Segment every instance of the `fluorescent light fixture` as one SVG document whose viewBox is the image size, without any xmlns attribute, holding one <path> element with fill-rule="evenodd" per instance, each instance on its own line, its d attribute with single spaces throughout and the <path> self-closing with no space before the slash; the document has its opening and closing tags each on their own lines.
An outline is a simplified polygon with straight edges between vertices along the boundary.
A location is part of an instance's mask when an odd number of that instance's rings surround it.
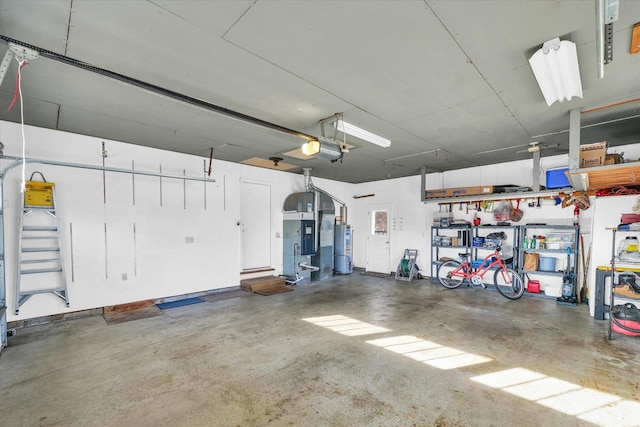
<svg viewBox="0 0 640 427">
<path fill-rule="evenodd" d="M 343 153 L 338 145 L 325 138 L 321 138 L 318 140 L 313 140 L 303 144 L 301 148 L 302 153 L 308 156 L 325 159 L 334 162 L 342 158 Z"/>
<path fill-rule="evenodd" d="M 529 60 L 532 69 L 548 106 L 550 106 L 557 101 L 569 101 L 575 96 L 582 98 L 583 94 L 582 89 L 578 63 L 576 45 L 569 41 L 556 38 L 544 43 L 541 49 L 535 52 Z"/>
<path fill-rule="evenodd" d="M 343 132 L 364 140 L 385 148 L 387 148 L 391 145 L 391 141 L 378 135 L 372 133 L 354 125 L 343 121 L 341 118 L 332 123 L 338 131 Z"/>
</svg>

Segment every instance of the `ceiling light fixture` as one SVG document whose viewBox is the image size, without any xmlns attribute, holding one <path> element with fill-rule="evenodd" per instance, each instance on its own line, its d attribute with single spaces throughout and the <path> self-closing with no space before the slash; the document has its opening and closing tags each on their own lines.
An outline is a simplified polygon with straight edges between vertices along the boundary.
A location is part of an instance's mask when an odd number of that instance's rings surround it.
<svg viewBox="0 0 640 427">
<path fill-rule="evenodd" d="M 548 106 L 550 106 L 557 101 L 571 100 L 575 96 L 582 98 L 583 96 L 577 56 L 576 45 L 569 41 L 556 38 L 544 43 L 542 47 L 531 56 L 529 62 L 538 83 Z"/>
<path fill-rule="evenodd" d="M 274 167 L 278 167 L 279 163 L 280 162 L 284 159 L 283 158 L 274 156 L 275 157 L 269 157 L 269 161 L 270 160 L 274 163 Z"/>
<path fill-rule="evenodd" d="M 372 133 L 354 125 L 346 122 L 340 118 L 332 123 L 338 131 L 346 133 L 379 146 L 384 148 L 388 148 L 391 144 L 390 140 L 380 136 Z"/>
</svg>

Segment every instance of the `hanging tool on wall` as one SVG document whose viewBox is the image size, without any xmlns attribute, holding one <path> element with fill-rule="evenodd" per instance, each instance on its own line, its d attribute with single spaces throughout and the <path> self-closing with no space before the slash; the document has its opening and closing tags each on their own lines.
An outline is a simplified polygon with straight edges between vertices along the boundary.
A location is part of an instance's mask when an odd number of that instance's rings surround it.
<svg viewBox="0 0 640 427">
<path fill-rule="evenodd" d="M 208 168 L 207 175 L 208 176 L 210 177 L 212 170 L 213 151 L 213 147 L 210 148 L 209 164 Z"/>
</svg>

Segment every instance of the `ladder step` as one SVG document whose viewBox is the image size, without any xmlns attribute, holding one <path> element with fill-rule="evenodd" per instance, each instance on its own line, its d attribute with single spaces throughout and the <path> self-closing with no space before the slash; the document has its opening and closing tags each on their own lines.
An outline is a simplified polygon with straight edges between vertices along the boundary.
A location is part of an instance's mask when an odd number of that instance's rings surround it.
<svg viewBox="0 0 640 427">
<path fill-rule="evenodd" d="M 52 259 L 43 259 L 25 260 L 21 260 L 21 264 L 31 264 L 40 263 L 55 262 L 59 262 L 63 260 L 60 258 L 54 258 Z"/>
<path fill-rule="evenodd" d="M 37 210 L 46 211 L 50 211 L 55 212 L 55 207 L 51 206 L 28 205 L 27 205 L 24 206 L 24 211 L 32 211 Z"/>
<path fill-rule="evenodd" d="M 18 315 L 20 307 L 34 295 L 52 293 L 63 300 L 68 308 L 70 305 L 67 290 L 66 278 L 63 265 L 59 219 L 56 213 L 53 183 L 51 186 L 51 205 L 46 206 L 25 204 L 23 198 L 19 235 L 19 269 L 16 284 L 16 301 L 15 314 Z M 56 273 L 61 274 L 62 284 L 54 288 L 41 289 L 26 291 L 20 291 L 20 279 L 22 275 L 35 274 L 42 274 L 44 273 Z M 34 214 L 37 210 L 46 214 L 47 219 L 39 222 L 43 225 L 38 225 L 37 218 L 44 215 Z M 23 247 L 24 240 L 31 240 L 30 247 Z M 26 217 L 30 217 L 32 220 L 24 222 Z M 32 245 L 47 245 L 47 244 L 55 246 L 34 246 Z M 24 254 L 29 253 L 35 254 L 30 256 Z M 38 239 L 42 242 L 34 242 Z"/>
<path fill-rule="evenodd" d="M 58 230 L 57 226 L 23 226 L 23 230 L 26 231 L 56 231 Z"/>
<path fill-rule="evenodd" d="M 51 288 L 53 289 L 48 289 L 36 290 L 24 292 L 20 292 L 20 297 L 46 293 L 55 292 L 66 292 L 66 288 Z"/>
<path fill-rule="evenodd" d="M 62 272 L 62 268 L 45 268 L 43 269 L 39 269 L 21 270 L 20 274 L 34 274 L 47 273 L 58 272 Z"/>
</svg>

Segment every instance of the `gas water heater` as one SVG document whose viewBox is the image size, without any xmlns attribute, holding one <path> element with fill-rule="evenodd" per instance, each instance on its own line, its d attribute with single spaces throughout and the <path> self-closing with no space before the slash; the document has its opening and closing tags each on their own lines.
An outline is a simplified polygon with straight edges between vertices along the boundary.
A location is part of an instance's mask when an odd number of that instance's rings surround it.
<svg viewBox="0 0 640 427">
<path fill-rule="evenodd" d="M 349 274 L 353 272 L 353 231 L 350 224 L 336 224 L 334 229 L 335 241 L 334 247 L 335 253 L 335 272 L 338 274 Z"/>
</svg>

